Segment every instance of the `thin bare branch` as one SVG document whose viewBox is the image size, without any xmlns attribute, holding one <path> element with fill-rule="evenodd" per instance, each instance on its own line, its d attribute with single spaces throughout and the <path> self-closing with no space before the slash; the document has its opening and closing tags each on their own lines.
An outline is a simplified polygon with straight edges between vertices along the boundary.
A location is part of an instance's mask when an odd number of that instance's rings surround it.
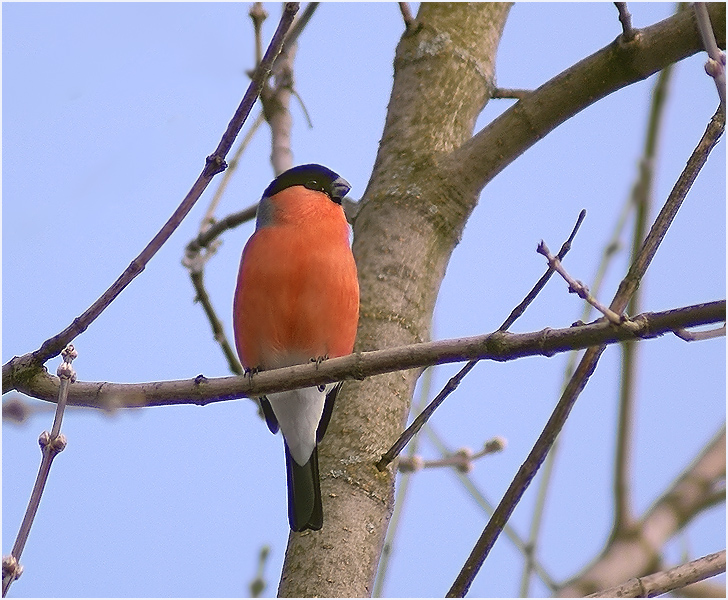
<svg viewBox="0 0 728 600">
<path fill-rule="evenodd" d="M 622 26 L 623 33 L 622 34 L 622 40 L 625 42 L 629 42 L 633 40 L 635 36 L 635 31 L 632 26 L 631 15 L 628 10 L 626 2 L 614 2 L 615 5 L 619 13 L 619 20 Z"/>
<path fill-rule="evenodd" d="M 399 7 L 407 30 L 411 31 L 414 27 L 416 23 L 412 13 L 408 2 L 398 2 Z"/>
<path fill-rule="evenodd" d="M 227 230 L 232 229 L 245 222 L 255 219 L 258 205 L 257 203 L 237 212 L 231 214 L 217 222 L 204 232 L 199 235 L 186 246 L 186 253 L 195 253 L 201 248 L 207 247 L 218 237 Z"/>
<path fill-rule="evenodd" d="M 709 56 L 708 61 L 705 66 L 706 72 L 714 79 L 718 92 L 723 110 L 725 110 L 726 102 L 726 76 L 725 72 L 726 58 L 725 53 L 720 50 L 716 41 L 706 3 L 704 2 L 695 2 L 693 5 L 703 45 Z"/>
<path fill-rule="evenodd" d="M 726 571 L 726 550 L 708 555 L 679 566 L 644 577 L 631 579 L 623 584 L 602 591 L 598 593 L 586 596 L 592 598 L 655 597 L 678 589 L 690 584 L 715 576 Z"/>
<path fill-rule="evenodd" d="M 568 273 L 559 259 L 551 254 L 549 249 L 542 239 L 537 248 L 537 252 L 547 258 L 550 269 L 554 270 L 559 273 L 569 286 L 568 293 L 575 293 L 604 315 L 614 324 L 622 323 L 623 317 L 602 304 L 594 297 L 590 293 L 588 287 L 583 282 L 576 280 Z"/>
<path fill-rule="evenodd" d="M 244 370 L 230 344 L 227 339 L 224 328 L 215 311 L 210 298 L 204 285 L 203 273 L 201 270 L 190 272 L 191 278 L 196 294 L 195 300 L 201 304 L 206 315 L 211 325 L 213 333 L 215 339 L 221 347 L 231 372 L 237 375 L 244 375 Z"/>
<path fill-rule="evenodd" d="M 282 46 L 286 31 L 288 30 L 298 9 L 298 2 L 287 3 L 277 29 L 262 61 L 241 102 L 213 154 L 207 157 L 204 169 L 180 205 L 167 222 L 109 289 L 63 331 L 45 341 L 38 350 L 20 357 L 15 357 L 3 366 L 3 390 L 6 391 L 5 383 L 8 372 L 21 366 L 27 369 L 37 369 L 46 361 L 56 355 L 77 336 L 86 330 L 89 326 L 145 267 L 148 262 L 168 239 L 192 208 L 214 176 L 225 168 L 225 159 L 238 133 L 242 127 L 268 76 L 272 65 Z"/>
<path fill-rule="evenodd" d="M 53 460 L 59 453 L 65 449 L 67 442 L 65 436 L 60 433 L 61 426 L 68 395 L 69 385 L 75 382 L 76 374 L 71 363 L 79 355 L 70 343 L 62 353 L 63 361 L 56 371 L 60 381 L 57 404 L 52 428 L 50 432 L 44 431 L 40 436 L 39 441 L 42 451 L 42 458 L 38 473 L 24 517 L 10 555 L 3 558 L 3 573 L 2 596 L 5 597 L 10 586 L 22 573 L 22 567 L 19 562 L 33 524 L 50 471 Z"/>
<path fill-rule="evenodd" d="M 414 454 L 402 459 L 398 463 L 399 472 L 415 472 L 426 468 L 449 467 L 453 467 L 460 472 L 467 473 L 471 471 L 474 467 L 474 462 L 480 458 L 492 454 L 500 452 L 505 449 L 507 444 L 505 439 L 501 437 L 496 437 L 486 442 L 480 451 L 474 452 L 468 448 L 462 448 L 451 454 L 440 459 L 430 460 L 423 459 L 420 455 Z"/>
<path fill-rule="evenodd" d="M 470 361 L 455 374 L 426 408 L 418 415 L 410 426 L 404 431 L 393 445 L 381 458 L 376 464 L 377 468 L 382 471 L 399 455 L 404 447 L 431 417 L 434 412 L 442 403 L 459 385 L 464 378 L 477 364 L 478 359 Z M 547 270 L 522 301 L 510 314 L 497 331 L 504 332 L 523 314 L 528 306 L 543 288 L 554 272 L 550 264 Z M 570 235 L 561 248 L 558 256 L 562 258 L 567 254 L 571 247 L 572 242 L 586 215 L 586 211 L 582 210 Z"/>
<path fill-rule="evenodd" d="M 549 264 L 549 268 L 534 286 L 521 303 L 511 312 L 509 316 L 499 328 L 500 331 L 507 331 L 517 319 L 525 312 L 526 308 L 530 305 L 546 284 L 554 273 L 554 269 Z M 556 257 L 559 261 L 562 261 L 571 248 L 574 239 L 586 216 L 586 210 L 582 209 L 579 214 L 576 222 L 568 238 L 562 245 Z"/>
<path fill-rule="evenodd" d="M 255 64 L 258 65 L 262 60 L 263 55 L 262 32 L 262 27 L 263 23 L 268 16 L 267 12 L 264 8 L 262 2 L 254 2 L 249 11 L 249 15 L 253 23 L 255 38 Z"/>
<path fill-rule="evenodd" d="M 270 553 L 270 546 L 264 545 L 259 552 L 258 567 L 256 576 L 250 584 L 250 597 L 255 598 L 260 597 L 262 593 L 267 587 L 267 583 L 264 576 L 265 570 Z"/>
<path fill-rule="evenodd" d="M 200 224 L 200 236 L 216 224 L 215 212 L 231 178 L 236 172 L 240 159 L 252 140 L 255 134 L 264 121 L 264 116 L 262 111 L 260 111 L 241 141 L 221 178 L 218 186 L 214 193 L 207 210 Z M 192 241 L 185 251 L 190 252 L 193 247 L 193 252 L 197 252 L 200 248 L 209 247 L 210 243 L 194 246 Z"/>
<path fill-rule="evenodd" d="M 726 337 L 726 327 L 725 323 L 722 327 L 705 331 L 691 332 L 684 329 L 679 329 L 674 332 L 677 336 L 685 341 L 701 341 L 718 337 Z"/>
<path fill-rule="evenodd" d="M 284 52 L 288 45 L 296 44 L 298 38 L 308 24 L 319 4 L 319 2 L 309 2 L 299 16 L 294 22 L 286 36 L 284 44 Z"/>
<path fill-rule="evenodd" d="M 513 99 L 520 100 L 525 98 L 533 92 L 533 90 L 520 89 L 508 88 L 501 88 L 499 87 L 494 89 L 491 95 L 491 98 L 496 99 Z"/>
</svg>

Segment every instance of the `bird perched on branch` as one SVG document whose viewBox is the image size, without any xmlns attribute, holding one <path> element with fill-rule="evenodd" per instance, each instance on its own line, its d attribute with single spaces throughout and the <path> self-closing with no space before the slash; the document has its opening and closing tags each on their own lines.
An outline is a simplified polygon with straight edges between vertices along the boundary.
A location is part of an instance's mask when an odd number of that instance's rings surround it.
<svg viewBox="0 0 728 600">
<path fill-rule="evenodd" d="M 314 163 L 295 167 L 279 175 L 264 192 L 257 211 L 256 229 L 243 250 L 234 299 L 233 320 L 236 346 L 242 364 L 249 373 L 347 355 L 352 352 L 358 322 L 359 292 L 356 267 L 350 246 L 350 229 L 340 203 L 351 187 L 348 182 L 328 168 Z M 319 479 L 317 445 L 324 435 L 341 383 L 269 394 L 259 399 L 268 425 L 274 434 L 280 426 L 284 439 L 287 473 L 289 522 L 292 531 L 319 530 L 324 523 Z"/>
</svg>

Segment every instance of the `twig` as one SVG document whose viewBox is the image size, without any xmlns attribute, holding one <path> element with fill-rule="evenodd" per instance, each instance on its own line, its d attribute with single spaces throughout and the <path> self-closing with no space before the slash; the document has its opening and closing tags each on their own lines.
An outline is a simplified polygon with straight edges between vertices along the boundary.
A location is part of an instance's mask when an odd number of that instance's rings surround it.
<svg viewBox="0 0 728 600">
<path fill-rule="evenodd" d="M 262 110 L 258 114 L 245 135 L 228 164 L 227 168 L 220 179 L 219 185 L 215 191 L 205 214 L 201 221 L 199 233 L 203 234 L 216 224 L 216 220 L 214 214 L 232 176 L 237 170 L 241 156 L 247 148 L 252 140 L 254 135 L 265 120 Z M 192 252 L 197 252 L 203 247 L 209 247 L 210 242 L 192 248 Z M 192 245 L 192 241 L 185 249 L 189 252 Z"/>
<path fill-rule="evenodd" d="M 36 368 L 57 354 L 77 336 L 86 330 L 90 325 L 138 274 L 142 272 L 146 265 L 171 235 L 192 208 L 213 177 L 225 168 L 225 158 L 258 96 L 283 43 L 284 37 L 298 9 L 298 3 L 292 2 L 287 4 L 275 33 L 263 59 L 241 102 L 214 152 L 207 157 L 204 169 L 180 205 L 167 222 L 138 256 L 131 263 L 118 279 L 87 310 L 60 333 L 45 341 L 38 350 L 20 357 L 15 357 L 3 366 L 3 390 L 8 372 L 20 368 L 31 369 Z"/>
<path fill-rule="evenodd" d="M 262 27 L 263 23 L 268 16 L 268 12 L 264 8 L 262 2 L 254 2 L 249 10 L 249 15 L 253 23 L 255 39 L 255 64 L 258 65 L 262 60 L 263 55 L 262 44 Z"/>
<path fill-rule="evenodd" d="M 619 324 L 623 322 L 623 317 L 602 304 L 590 294 L 588 287 L 582 282 L 571 277 L 557 257 L 553 256 L 543 240 L 537 246 L 537 252 L 547 258 L 550 267 L 561 275 L 569 285 L 568 289 L 569 293 L 575 293 L 607 317 L 613 324 Z"/>
<path fill-rule="evenodd" d="M 204 285 L 203 272 L 202 270 L 190 272 L 191 279 L 196 292 L 196 301 L 200 302 L 207 317 L 211 325 L 215 340 L 220 344 L 231 372 L 237 375 L 244 375 L 244 370 L 226 337 L 224 328 L 217 315 Z"/>
<path fill-rule="evenodd" d="M 725 112 L 726 100 L 726 76 L 725 72 L 726 56 L 719 48 L 716 41 L 707 8 L 706 3 L 702 2 L 695 2 L 693 5 L 702 41 L 709 58 L 705 65 L 706 73 L 713 78 L 719 94 L 721 106 Z"/>
<path fill-rule="evenodd" d="M 314 125 L 313 124 L 312 119 L 304 103 L 303 99 L 295 88 L 290 91 L 297 100 L 306 120 L 309 129 L 313 129 Z"/>
<path fill-rule="evenodd" d="M 632 26 L 631 15 L 628 10 L 626 2 L 614 2 L 615 5 L 619 13 L 619 20 L 622 26 L 623 31 L 622 36 L 622 40 L 625 42 L 631 42 L 634 38 L 636 34 Z"/>
<path fill-rule="evenodd" d="M 493 454 L 502 451 L 506 446 L 506 440 L 500 436 L 487 441 L 479 452 L 474 452 L 468 448 L 462 448 L 451 454 L 440 459 L 434 460 L 425 460 L 420 456 L 415 454 L 399 460 L 398 465 L 399 470 L 404 473 L 419 471 L 426 468 L 447 467 L 453 467 L 458 471 L 464 473 L 469 473 L 473 468 L 474 461 L 487 455 Z"/>
<path fill-rule="evenodd" d="M 79 355 L 70 343 L 62 353 L 63 361 L 57 370 L 57 374 L 60 379 L 58 398 L 53 425 L 50 433 L 45 431 L 40 435 L 39 442 L 42 452 L 42 458 L 38 473 L 24 517 L 10 555 L 3 558 L 3 573 L 2 594 L 4 598 L 10 586 L 22 573 L 22 568 L 19 562 L 30 532 L 50 471 L 53 459 L 66 447 L 67 441 L 65 436 L 60 433 L 60 429 L 67 400 L 69 385 L 76 381 L 76 374 L 71 363 Z"/>
<path fill-rule="evenodd" d="M 398 2 L 398 3 L 405 25 L 407 31 L 412 31 L 416 24 L 416 22 L 413 16 L 408 2 Z"/>
<path fill-rule="evenodd" d="M 204 233 L 200 233 L 195 239 L 188 243 L 186 249 L 186 253 L 193 253 L 198 252 L 200 248 L 208 247 L 218 237 L 226 230 L 232 229 L 245 222 L 255 219 L 257 208 L 257 203 L 238 212 L 229 215 L 221 220 L 216 222 L 208 229 Z"/>
<path fill-rule="evenodd" d="M 708 555 L 679 566 L 644 577 L 634 578 L 620 585 L 586 596 L 592 598 L 655 597 L 683 587 L 690 584 L 715 576 L 726 571 L 726 550 Z"/>
<path fill-rule="evenodd" d="M 312 17 L 320 2 L 309 2 L 299 16 L 294 22 L 286 36 L 284 44 L 284 51 L 287 46 L 296 43 L 298 38 L 305 28 Z"/>
<path fill-rule="evenodd" d="M 507 331 L 512 325 L 525 311 L 528 306 L 533 301 L 543 288 L 554 273 L 554 269 L 549 264 L 549 267 L 520 304 L 511 312 L 509 316 L 499 328 L 500 331 Z M 568 238 L 562 245 L 556 258 L 561 262 L 570 250 L 574 239 L 586 216 L 586 210 L 582 209 L 579 214 L 576 222 Z"/>
<path fill-rule="evenodd" d="M 265 394 L 352 379 L 358 379 L 390 372 L 475 359 L 506 361 L 529 356 L 552 356 L 556 353 L 630 340 L 654 338 L 681 328 L 726 321 L 726 302 L 723 300 L 656 313 L 644 313 L 633 318 L 629 327 L 619 326 L 603 321 L 560 329 L 550 329 L 522 334 L 496 331 L 487 335 L 415 344 L 329 359 L 319 364 L 305 364 L 257 373 L 252 379 L 246 376 L 225 377 L 209 379 L 201 375 L 193 379 L 129 384 L 98 382 L 76 382 L 69 394 L 69 404 L 106 409 L 188 404 L 206 405 L 212 402 Z M 58 390 L 58 380 L 39 370 L 33 377 L 11 378 L 12 387 L 22 393 L 44 400 L 55 401 Z"/>
<path fill-rule="evenodd" d="M 455 470 L 453 472 L 479 507 L 490 517 L 495 510 L 495 506 L 476 486 L 468 474 Z M 503 532 L 506 537 L 522 555 L 527 555 L 529 551 L 528 543 L 523 540 L 512 526 L 507 523 L 504 528 Z M 534 571 L 551 592 L 555 592 L 559 586 L 540 562 L 534 556 L 533 565 Z M 424 430 L 430 441 L 444 457 L 452 452 L 446 446 L 434 430 L 431 423 L 427 423 Z"/>
<path fill-rule="evenodd" d="M 265 567 L 270 554 L 270 546 L 264 544 L 259 553 L 258 567 L 256 576 L 250 584 L 250 597 L 254 598 L 258 598 L 268 585 L 264 577 Z"/>
<path fill-rule="evenodd" d="M 465 595 L 507 521 L 535 475 L 564 425 L 575 403 L 595 369 L 599 359 L 606 346 L 600 345 L 587 350 L 542 432 L 526 460 L 520 468 L 447 594 L 450 597 L 461 597 Z M 724 132 L 725 112 L 719 110 L 713 117 L 653 225 L 639 253 L 619 287 L 609 308 L 619 314 L 625 309 L 634 291 L 639 284 L 683 201 L 713 147 Z"/>
<path fill-rule="evenodd" d="M 474 367 L 479 359 L 469 361 L 456 375 L 451 378 L 440 392 L 424 410 L 420 413 L 409 427 L 404 431 L 393 445 L 380 459 L 375 465 L 381 472 L 400 454 L 403 449 L 429 419 L 442 402 L 456 389 L 464 378 Z M 536 297 L 553 273 L 553 269 L 549 267 L 547 271 L 539 280 L 523 300 L 511 313 L 498 330 L 500 332 L 505 332 L 525 311 L 527 307 Z M 563 258 L 570 249 L 573 240 L 587 212 L 582 210 L 569 237 L 560 250 L 559 256 Z"/>
<path fill-rule="evenodd" d="M 718 337 L 726 337 L 726 327 L 725 323 L 722 327 L 705 331 L 691 332 L 682 328 L 675 330 L 675 335 L 687 342 L 695 341 L 701 341 Z"/>
<path fill-rule="evenodd" d="M 532 90 L 509 88 L 499 88 L 495 88 L 491 94 L 491 99 L 515 99 L 520 100 L 526 97 L 532 93 Z"/>
</svg>

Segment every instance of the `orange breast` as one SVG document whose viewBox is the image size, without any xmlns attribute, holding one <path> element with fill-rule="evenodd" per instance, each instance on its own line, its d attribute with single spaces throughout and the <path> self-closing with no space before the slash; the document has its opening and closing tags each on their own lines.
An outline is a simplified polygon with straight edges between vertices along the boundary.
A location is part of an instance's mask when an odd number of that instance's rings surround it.
<svg viewBox="0 0 728 600">
<path fill-rule="evenodd" d="M 234 302 L 234 324 L 236 345 L 241 361 L 246 368 L 273 368 L 306 362 L 312 358 L 343 356 L 352 352 L 358 320 L 359 294 L 356 267 L 348 242 L 348 228 L 340 206 L 321 194 L 323 202 L 305 205 L 307 210 L 293 219 L 290 210 L 286 212 L 286 219 L 278 219 L 274 225 L 260 228 L 249 240 L 243 252 Z"/>
</svg>

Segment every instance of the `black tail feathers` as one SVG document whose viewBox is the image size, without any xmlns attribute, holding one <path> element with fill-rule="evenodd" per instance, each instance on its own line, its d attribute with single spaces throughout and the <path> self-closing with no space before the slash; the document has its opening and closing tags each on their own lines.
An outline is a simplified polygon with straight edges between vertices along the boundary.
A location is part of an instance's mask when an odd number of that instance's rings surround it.
<svg viewBox="0 0 728 600">
<path fill-rule="evenodd" d="M 311 456 L 306 464 L 302 466 L 296 463 L 286 445 L 285 449 L 287 476 L 289 524 L 292 530 L 299 532 L 307 529 L 318 530 L 322 528 L 323 522 L 323 512 L 319 477 L 318 456 L 317 448 L 315 446 Z"/>
</svg>

